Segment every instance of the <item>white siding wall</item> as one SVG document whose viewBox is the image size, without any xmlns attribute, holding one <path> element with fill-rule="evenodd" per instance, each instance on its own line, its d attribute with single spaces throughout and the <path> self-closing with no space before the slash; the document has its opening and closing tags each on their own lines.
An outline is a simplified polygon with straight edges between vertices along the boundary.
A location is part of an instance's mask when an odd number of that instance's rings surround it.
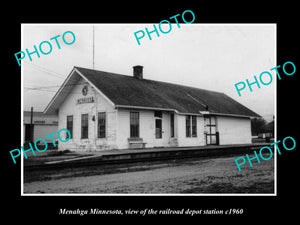
<svg viewBox="0 0 300 225">
<path fill-rule="evenodd" d="M 132 111 L 134 111 L 139 112 L 140 120 L 140 136 L 146 144 L 145 147 L 154 147 L 155 145 L 155 129 L 154 112 L 152 111 L 143 111 L 131 110 Z M 124 149 L 129 148 L 128 139 L 129 138 L 130 138 L 130 110 L 123 110 L 121 108 L 118 112 L 118 133 L 119 131 L 118 140 L 118 144 L 119 148 Z"/>
<path fill-rule="evenodd" d="M 85 151 L 94 150 L 100 150 L 111 149 L 116 148 L 116 123 L 117 115 L 116 111 L 111 103 L 96 91 L 81 78 L 78 83 L 71 92 L 66 99 L 59 109 L 59 125 L 58 130 L 66 127 L 66 121 L 68 115 L 73 115 L 73 134 L 72 139 L 67 142 L 63 142 L 59 141 L 59 150 L 63 150 L 67 149 L 72 150 L 81 150 Z M 106 138 L 97 138 L 97 116 L 98 112 L 106 112 Z M 81 139 L 81 114 L 88 114 L 88 139 Z M 77 99 L 85 97 L 91 97 L 93 96 L 96 103 L 89 103 L 77 104 Z M 88 94 L 85 96 L 82 95 L 82 89 L 84 85 L 88 85 Z M 96 119 L 93 122 L 93 117 Z"/>
<path fill-rule="evenodd" d="M 117 118 L 118 123 L 117 128 L 118 126 L 118 133 L 117 144 L 120 149 L 124 149 L 129 148 L 128 139 L 130 136 L 130 111 L 134 111 L 139 112 L 140 118 L 140 136 L 146 144 L 145 147 L 149 148 L 156 147 L 160 147 L 177 146 L 176 138 L 170 138 L 170 114 L 167 112 L 163 112 L 162 121 L 162 139 L 155 139 L 155 122 L 154 111 L 138 110 L 131 110 L 119 109 L 118 114 L 118 120 Z M 176 134 L 176 120 L 175 122 L 175 136 Z"/>
<path fill-rule="evenodd" d="M 197 137 L 186 137 L 186 119 L 185 115 L 177 115 L 178 135 L 178 146 L 182 147 L 187 146 L 201 146 L 205 145 L 204 132 L 204 122 L 203 117 L 201 117 L 197 116 Z"/>
<path fill-rule="evenodd" d="M 146 144 L 146 147 L 152 147 L 154 146 L 155 136 L 155 128 L 154 119 L 154 115 L 153 111 L 140 111 L 140 136 Z M 129 123 L 127 128 L 128 130 L 129 128 Z"/>
<path fill-rule="evenodd" d="M 127 137 L 128 139 L 130 136 L 130 130 L 129 128 L 130 124 L 129 111 L 123 110 L 118 110 L 117 117 L 117 145 L 120 149 L 124 149 L 129 148 Z"/>
<path fill-rule="evenodd" d="M 219 131 L 220 145 L 231 144 L 242 144 L 251 143 L 251 123 L 249 118 L 228 117 L 222 116 L 217 116 L 217 130 Z"/>
<path fill-rule="evenodd" d="M 87 96 L 82 95 L 82 87 L 88 83 L 81 79 L 68 96 L 59 109 L 59 125 L 57 131 L 66 127 L 67 115 L 73 115 L 73 134 L 72 139 L 67 142 L 59 142 L 59 150 L 81 150 L 85 151 L 94 150 L 119 149 L 125 149 L 129 148 L 128 139 L 130 136 L 130 110 L 120 109 L 116 110 L 111 102 L 88 85 L 88 92 Z M 163 111 L 162 122 L 162 131 L 163 129 L 162 139 L 155 139 L 155 122 L 154 111 L 146 110 L 131 110 L 140 112 L 140 138 L 142 138 L 148 148 L 162 146 L 166 147 L 173 146 L 185 147 L 183 146 L 201 146 L 206 145 L 204 133 L 204 118 L 197 115 L 197 137 L 186 137 L 186 128 L 185 115 L 174 114 L 175 126 L 175 138 L 170 138 L 170 113 Z M 251 143 L 251 126 L 250 119 L 244 118 L 217 116 L 217 129 L 220 135 L 220 144 L 232 144 Z M 97 116 L 98 112 L 106 112 L 106 138 L 97 138 Z M 89 130 L 88 139 L 81 139 L 81 114 L 89 114 Z M 84 97 L 94 97 L 96 103 L 89 103 L 77 104 L 77 99 Z M 46 135 L 53 133 L 48 129 Z M 93 116 L 96 119 L 93 121 Z"/>
</svg>

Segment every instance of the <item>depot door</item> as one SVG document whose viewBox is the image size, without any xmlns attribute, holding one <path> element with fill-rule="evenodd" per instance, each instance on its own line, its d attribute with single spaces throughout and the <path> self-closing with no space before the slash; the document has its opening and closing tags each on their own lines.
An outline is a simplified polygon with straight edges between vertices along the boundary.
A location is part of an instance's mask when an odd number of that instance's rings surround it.
<svg viewBox="0 0 300 225">
<path fill-rule="evenodd" d="M 205 130 L 206 144 L 209 145 L 218 145 L 219 143 L 219 133 L 217 132 L 216 117 L 214 116 L 207 116 L 205 117 L 204 118 Z"/>
<path fill-rule="evenodd" d="M 163 131 L 163 112 L 161 111 L 154 111 L 154 118 L 155 132 L 154 147 L 162 147 L 163 145 L 164 132 Z"/>
<path fill-rule="evenodd" d="M 163 138 L 162 123 L 162 119 L 160 118 L 156 118 L 155 121 L 155 147 L 162 147 L 163 145 Z"/>
<path fill-rule="evenodd" d="M 31 142 L 33 141 L 33 137 L 34 125 L 32 124 L 25 124 L 25 142 Z"/>
</svg>

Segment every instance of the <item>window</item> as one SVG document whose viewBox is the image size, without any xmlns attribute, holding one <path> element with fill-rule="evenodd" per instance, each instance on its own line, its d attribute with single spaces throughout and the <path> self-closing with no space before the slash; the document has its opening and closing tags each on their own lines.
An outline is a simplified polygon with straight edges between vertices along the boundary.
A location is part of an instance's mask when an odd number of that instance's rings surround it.
<svg viewBox="0 0 300 225">
<path fill-rule="evenodd" d="M 191 137 L 191 116 L 190 115 L 186 115 L 186 137 Z"/>
<path fill-rule="evenodd" d="M 186 137 L 197 137 L 197 117 L 195 115 L 191 116 L 190 115 L 186 115 Z"/>
<path fill-rule="evenodd" d="M 139 112 L 130 112 L 130 137 L 134 138 L 135 137 L 139 137 Z"/>
<path fill-rule="evenodd" d="M 82 114 L 81 117 L 81 138 L 83 139 L 88 138 L 88 114 Z"/>
<path fill-rule="evenodd" d="M 157 117 L 162 118 L 162 111 L 154 111 L 154 117 Z"/>
<path fill-rule="evenodd" d="M 106 136 L 106 114 L 105 112 L 101 112 L 99 113 L 98 114 L 98 138 L 105 138 Z"/>
<path fill-rule="evenodd" d="M 67 123 L 66 127 L 68 131 L 69 130 L 71 137 L 69 137 L 69 133 L 67 131 L 67 136 L 66 138 L 68 139 L 73 137 L 73 116 L 67 116 Z"/>
<path fill-rule="evenodd" d="M 197 137 L 197 118 L 194 114 L 194 116 L 192 116 L 192 137 Z"/>
<path fill-rule="evenodd" d="M 171 113 L 170 116 L 170 136 L 173 137 L 174 137 L 174 113 Z"/>
</svg>

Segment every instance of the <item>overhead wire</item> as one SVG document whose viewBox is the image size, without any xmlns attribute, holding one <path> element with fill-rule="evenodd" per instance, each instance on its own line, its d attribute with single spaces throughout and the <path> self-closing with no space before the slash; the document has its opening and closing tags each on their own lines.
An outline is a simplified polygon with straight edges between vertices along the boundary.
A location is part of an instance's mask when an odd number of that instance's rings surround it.
<svg viewBox="0 0 300 225">
<path fill-rule="evenodd" d="M 28 65 L 34 66 L 34 69 L 47 73 L 47 75 L 62 79 L 66 79 L 66 76 L 57 72 L 54 71 L 46 68 L 42 66 L 37 65 L 31 62 L 24 60 Z M 61 87 L 62 84 L 58 85 L 44 86 L 33 86 L 29 87 L 24 86 L 24 90 L 27 91 L 36 91 L 53 92 L 57 92 L 59 87 Z M 82 83 L 66 84 L 64 85 L 66 86 L 74 86 L 83 84 L 86 82 L 80 82 Z M 81 92 L 76 93 L 72 92 L 75 94 L 81 94 Z M 54 88 L 57 90 L 50 90 Z"/>
<path fill-rule="evenodd" d="M 52 86 L 44 86 L 28 87 L 24 86 L 24 90 L 27 91 L 40 91 L 51 92 L 55 92 L 53 93 L 57 92 L 59 87 L 61 87 L 61 85 L 56 85 Z M 73 87 L 85 84 L 88 82 L 78 82 L 80 83 L 69 84 L 65 84 L 65 87 Z M 73 90 L 73 94 L 81 94 L 81 92 L 74 92 Z M 68 90 L 64 90 L 66 91 L 62 91 L 62 93 L 66 92 L 67 93 L 70 91 Z M 52 90 L 50 89 L 55 88 L 55 90 Z"/>
<path fill-rule="evenodd" d="M 58 73 L 57 72 L 46 68 L 35 64 L 31 62 L 24 60 L 25 64 L 26 62 L 27 64 L 35 67 L 35 69 L 39 69 L 39 70 L 44 72 L 47 73 L 48 73 L 48 75 L 62 79 L 65 79 L 66 76 L 62 74 Z"/>
</svg>

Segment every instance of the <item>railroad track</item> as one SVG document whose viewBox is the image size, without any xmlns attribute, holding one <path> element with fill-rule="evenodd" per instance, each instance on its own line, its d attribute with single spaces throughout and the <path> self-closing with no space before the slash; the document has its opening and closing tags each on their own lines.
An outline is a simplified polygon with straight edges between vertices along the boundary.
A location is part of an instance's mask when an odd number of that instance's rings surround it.
<svg viewBox="0 0 300 225">
<path fill-rule="evenodd" d="M 179 159 L 194 158 L 199 157 L 203 158 L 210 157 L 235 156 L 241 156 L 244 154 L 248 154 L 253 153 L 254 150 L 258 150 L 263 146 L 253 146 L 241 147 L 237 146 L 237 147 L 224 148 L 216 149 L 201 149 L 185 150 L 154 152 L 138 152 L 122 154 L 116 154 L 97 156 L 93 157 L 77 158 L 73 160 L 66 161 L 62 161 L 57 163 L 48 163 L 33 165 L 24 166 L 24 171 L 29 172 L 35 170 L 54 170 L 66 168 L 82 167 L 108 165 L 124 165 L 139 162 L 149 162 L 170 160 Z M 273 145 L 271 148 L 274 150 Z"/>
</svg>

